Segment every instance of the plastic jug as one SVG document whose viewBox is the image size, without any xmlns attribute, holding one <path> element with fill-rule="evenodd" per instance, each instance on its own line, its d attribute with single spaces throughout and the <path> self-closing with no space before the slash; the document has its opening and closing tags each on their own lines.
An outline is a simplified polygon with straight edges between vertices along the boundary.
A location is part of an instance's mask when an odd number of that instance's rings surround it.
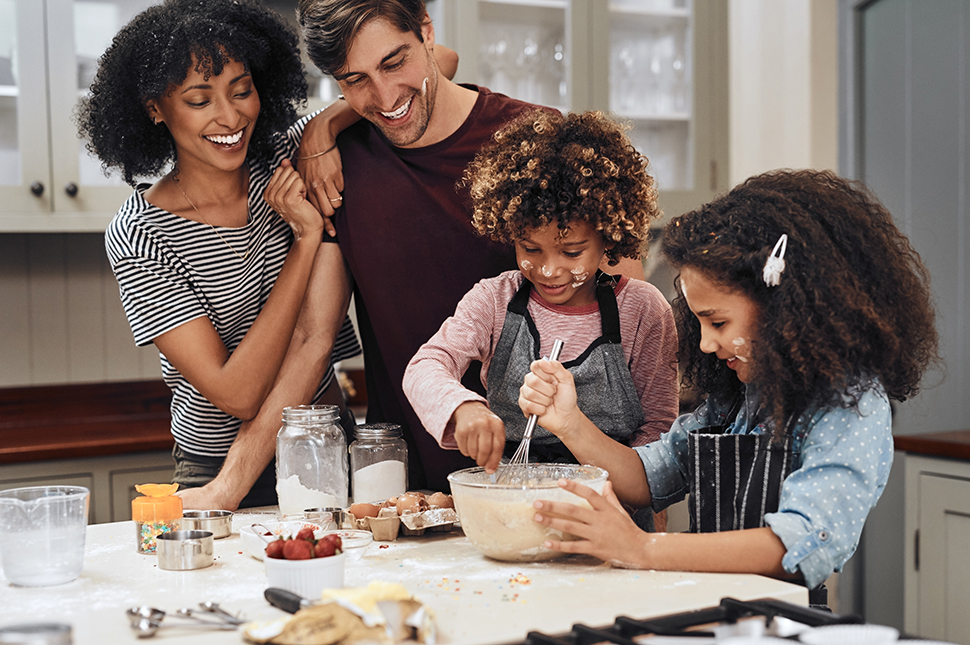
<svg viewBox="0 0 970 645">
<path fill-rule="evenodd" d="M 46 586 L 66 583 L 78 578 L 83 567 L 84 551 L 89 499 L 89 489 L 77 486 L 39 486 L 0 491 L 0 561 L 3 567 L 3 574 L 10 583 L 23 586 Z"/>
</svg>

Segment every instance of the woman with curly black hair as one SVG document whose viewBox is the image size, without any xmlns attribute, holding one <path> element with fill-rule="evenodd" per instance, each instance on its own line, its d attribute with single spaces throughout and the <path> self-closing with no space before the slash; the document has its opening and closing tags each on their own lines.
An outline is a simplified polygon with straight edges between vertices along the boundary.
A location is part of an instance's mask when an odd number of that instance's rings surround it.
<svg viewBox="0 0 970 645">
<path fill-rule="evenodd" d="M 639 258 L 646 245 L 650 222 L 660 216 L 653 178 L 647 173 L 647 159 L 636 151 L 621 126 L 598 112 L 568 114 L 540 111 L 523 115 L 493 135 L 495 139 L 483 147 L 464 173 L 473 202 L 472 223 L 478 233 L 514 246 L 519 269 L 479 282 L 461 301 L 456 311 L 410 361 L 404 377 L 404 390 L 422 422 L 442 447 L 459 450 L 492 473 L 503 455 L 512 456 L 520 442 L 526 422 L 518 407 L 519 389 L 532 361 L 549 352 L 556 338 L 565 341 L 561 359 L 576 379 L 582 415 L 605 439 L 623 447 L 647 444 L 668 429 L 677 412 L 675 323 L 668 303 L 656 288 L 645 281 L 608 275 L 598 270 L 602 262 L 615 267 L 622 257 Z M 531 442 L 530 461 L 587 463 L 584 449 L 537 426 Z M 487 399 L 463 387 L 460 379 L 472 360 L 482 360 Z"/>
<path fill-rule="evenodd" d="M 824 171 L 776 171 L 753 177 L 710 204 L 673 220 L 665 229 L 662 251 L 679 273 L 675 306 L 681 339 L 679 356 L 687 381 L 708 396 L 695 413 L 681 416 L 659 442 L 621 454 L 608 444 L 594 447 L 600 462 L 638 474 L 637 481 L 615 481 L 602 496 L 569 483 L 563 486 L 591 502 L 592 510 L 541 501 L 537 521 L 580 537 L 578 542 L 551 542 L 549 549 L 592 554 L 619 565 L 659 569 L 747 572 L 799 579 L 813 589 L 844 564 L 856 549 L 865 519 L 885 488 L 893 456 L 890 399 L 901 401 L 917 393 L 924 371 L 939 358 L 927 270 L 905 236 L 896 227 L 889 212 L 863 187 Z M 537 362 L 523 389 L 523 413 L 539 413 L 539 423 L 565 439 L 578 430 L 568 373 L 550 361 Z M 618 499 L 660 510 L 689 494 L 692 534 L 649 535 L 641 532 L 615 506 Z M 598 440 L 591 432 L 578 441 Z"/>
<path fill-rule="evenodd" d="M 165 379 L 173 391 L 172 412 L 176 482 L 187 488 L 184 503 L 191 508 L 223 508 L 275 504 L 274 432 L 257 432 L 241 422 L 261 415 L 278 429 L 281 407 L 316 401 L 344 405 L 331 363 L 360 353 L 346 310 L 350 287 L 337 244 L 323 244 L 324 219 L 306 199 L 306 188 L 292 164 L 306 120 L 296 121 L 296 109 L 305 99 L 306 89 L 296 35 L 281 18 L 253 0 L 168 0 L 141 13 L 121 30 L 103 56 L 90 94 L 79 110 L 79 128 L 107 169 L 119 169 L 127 182 L 169 171 L 152 185 L 139 183 L 106 231 L 106 248 L 136 344 L 157 346 Z M 309 311 L 327 311 L 329 318 L 313 321 L 324 348 L 309 366 L 317 381 L 296 399 L 284 400 L 274 386 L 310 358 L 300 351 L 305 337 L 294 333 L 304 300 Z M 222 487 L 207 486 L 219 476 Z"/>
</svg>

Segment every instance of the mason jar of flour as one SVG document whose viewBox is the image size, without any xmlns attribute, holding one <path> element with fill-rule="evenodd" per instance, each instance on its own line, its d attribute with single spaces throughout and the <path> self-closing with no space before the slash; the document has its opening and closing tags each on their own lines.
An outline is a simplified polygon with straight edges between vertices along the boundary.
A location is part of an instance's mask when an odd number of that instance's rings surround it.
<svg viewBox="0 0 970 645">
<path fill-rule="evenodd" d="M 346 507 L 348 503 L 348 478 L 347 445 L 343 430 L 339 422 L 339 409 L 332 405 L 305 405 L 283 408 L 283 424 L 277 436 L 276 468 L 277 472 L 277 490 L 280 511 L 283 516 L 302 515 L 306 509 L 328 507 Z"/>
<path fill-rule="evenodd" d="M 361 424 L 355 428 L 356 436 L 350 447 L 353 498 L 355 502 L 379 502 L 406 492 L 407 488 L 407 447 L 399 425 L 388 423 Z"/>
</svg>

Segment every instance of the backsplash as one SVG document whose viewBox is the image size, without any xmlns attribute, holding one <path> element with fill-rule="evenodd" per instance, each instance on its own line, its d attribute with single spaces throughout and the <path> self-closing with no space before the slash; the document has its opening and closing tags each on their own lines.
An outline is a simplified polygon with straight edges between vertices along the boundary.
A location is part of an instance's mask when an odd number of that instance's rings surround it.
<svg viewBox="0 0 970 645">
<path fill-rule="evenodd" d="M 158 354 L 154 347 L 136 348 L 122 309 L 117 286 L 106 259 L 102 234 L 0 234 L 0 387 L 160 378 Z"/>
</svg>

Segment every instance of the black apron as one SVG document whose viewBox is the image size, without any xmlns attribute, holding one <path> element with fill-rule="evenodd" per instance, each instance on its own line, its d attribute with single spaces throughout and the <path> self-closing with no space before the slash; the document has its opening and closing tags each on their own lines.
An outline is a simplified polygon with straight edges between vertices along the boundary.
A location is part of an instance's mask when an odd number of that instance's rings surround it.
<svg viewBox="0 0 970 645">
<path fill-rule="evenodd" d="M 764 514 L 777 512 L 782 483 L 791 471 L 792 455 L 792 439 L 788 434 L 777 440 L 770 434 L 727 434 L 711 432 L 715 428 L 706 428 L 689 434 L 690 492 L 690 532 L 701 533 L 764 527 Z"/>
<path fill-rule="evenodd" d="M 602 333 L 578 358 L 563 364 L 573 376 L 576 385 L 578 406 L 595 425 L 612 438 L 626 445 L 631 434 L 644 424 L 644 419 L 639 397 L 623 353 L 620 335 L 619 314 L 611 276 L 598 271 L 596 294 L 600 312 Z M 533 286 L 525 279 L 508 306 L 502 333 L 489 365 L 487 381 L 487 396 L 489 408 L 505 421 L 507 443 L 504 454 L 511 458 L 521 441 L 527 421 L 518 405 L 519 390 L 532 362 L 540 358 L 540 341 L 538 332 L 527 308 Z M 530 461 L 545 463 L 576 463 L 576 459 L 555 435 L 537 425 L 530 444 Z"/>
<path fill-rule="evenodd" d="M 771 432 L 763 434 L 725 434 L 726 425 L 708 427 L 693 431 L 688 435 L 690 480 L 690 496 L 689 501 L 690 533 L 704 533 L 765 527 L 764 515 L 778 511 L 782 483 L 791 472 L 793 443 L 790 431 L 776 440 Z M 809 602 L 812 607 L 827 610 L 827 588 L 823 584 L 809 590 Z M 729 424 L 735 421 L 740 405 L 738 401 L 726 418 Z"/>
</svg>

